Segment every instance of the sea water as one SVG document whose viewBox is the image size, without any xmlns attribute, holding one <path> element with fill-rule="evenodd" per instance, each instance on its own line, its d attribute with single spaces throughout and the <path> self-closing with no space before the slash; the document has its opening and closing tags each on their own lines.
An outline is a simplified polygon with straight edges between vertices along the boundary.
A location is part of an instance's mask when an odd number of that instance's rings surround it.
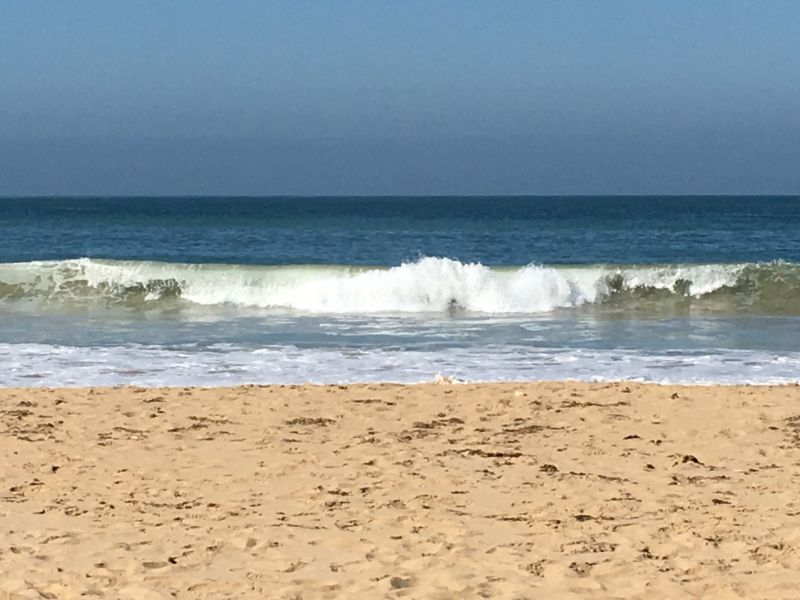
<svg viewBox="0 0 800 600">
<path fill-rule="evenodd" d="M 396 381 L 430 381 L 439 375 L 467 381 L 567 379 L 708 383 L 767 383 L 800 381 L 800 197 L 532 197 L 476 198 L 439 197 L 307 198 L 0 198 L 0 385 L 215 385 L 245 383 Z"/>
</svg>

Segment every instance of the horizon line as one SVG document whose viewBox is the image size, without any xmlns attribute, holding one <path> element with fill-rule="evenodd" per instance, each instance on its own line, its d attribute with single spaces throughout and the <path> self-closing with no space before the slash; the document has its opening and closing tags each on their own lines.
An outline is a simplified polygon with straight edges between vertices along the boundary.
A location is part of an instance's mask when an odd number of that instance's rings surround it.
<svg viewBox="0 0 800 600">
<path fill-rule="evenodd" d="M 774 198 L 800 198 L 800 192 L 795 193 L 701 193 L 664 194 L 654 193 L 601 193 L 563 194 L 559 193 L 545 194 L 528 193 L 510 194 L 221 194 L 217 193 L 211 194 L 7 194 L 0 194 L 0 200 L 23 199 L 37 200 L 54 199 L 126 199 L 130 198 L 147 199 L 278 199 L 305 198 L 314 199 L 369 198 L 382 199 L 405 198 L 441 198 L 445 199 L 462 198 L 466 199 L 489 198 L 631 198 L 635 197 L 650 198 L 718 198 L 722 197 L 743 198 L 769 197 Z"/>
</svg>

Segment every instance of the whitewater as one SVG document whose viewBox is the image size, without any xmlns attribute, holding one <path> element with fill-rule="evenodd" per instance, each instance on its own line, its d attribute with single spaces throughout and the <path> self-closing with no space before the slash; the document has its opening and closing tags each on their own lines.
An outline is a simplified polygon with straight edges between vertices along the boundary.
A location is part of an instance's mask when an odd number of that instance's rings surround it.
<svg viewBox="0 0 800 600">
<path fill-rule="evenodd" d="M 630 379 L 668 383 L 777 383 L 797 381 L 800 355 L 785 323 L 796 325 L 799 266 L 791 263 L 678 265 L 614 265 L 489 267 L 440 257 L 427 257 L 395 266 L 192 264 L 88 259 L 0 264 L 0 322 L 0 333 L 13 343 L 0 343 L 6 385 L 113 385 L 123 383 L 161 385 L 383 381 L 410 382 L 429 381 L 441 376 L 468 381 L 546 379 Z M 770 348 L 757 342 L 767 326 L 772 329 Z M 753 340 L 744 348 L 740 342 L 751 335 Z"/>
<path fill-rule="evenodd" d="M 0 264 L 0 302 L 45 302 L 51 310 L 90 303 L 127 304 L 130 308 L 153 309 L 178 300 L 200 306 L 226 306 L 292 310 L 306 313 L 348 314 L 465 312 L 495 314 L 539 313 L 626 298 L 631 309 L 643 306 L 643 299 L 659 294 L 665 303 L 679 299 L 697 300 L 715 298 L 717 310 L 753 307 L 781 307 L 781 313 L 800 308 L 797 301 L 800 290 L 800 265 L 782 262 L 759 264 L 546 266 L 532 264 L 519 267 L 490 268 L 479 263 L 464 263 L 448 258 L 428 257 L 393 267 L 318 265 L 267 266 L 216 264 L 178 264 L 147 261 L 121 261 L 86 259 Z"/>
</svg>

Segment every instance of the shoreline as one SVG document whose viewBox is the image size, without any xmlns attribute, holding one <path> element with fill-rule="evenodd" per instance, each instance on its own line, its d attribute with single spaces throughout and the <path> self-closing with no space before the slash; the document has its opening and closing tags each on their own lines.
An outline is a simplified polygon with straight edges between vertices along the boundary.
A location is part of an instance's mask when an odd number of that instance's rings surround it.
<svg viewBox="0 0 800 600">
<path fill-rule="evenodd" d="M 110 385 L 62 385 L 0 386 L 0 396 L 5 392 L 21 392 L 26 390 L 106 393 L 111 391 L 128 390 L 138 394 L 142 391 L 211 390 L 263 389 L 332 388 L 387 387 L 418 388 L 430 386 L 452 386 L 456 389 L 465 386 L 517 386 L 521 387 L 542 385 L 591 386 L 628 385 L 663 388 L 751 388 L 760 389 L 767 388 L 800 387 L 800 376 L 795 380 L 767 382 L 746 382 L 740 383 L 718 382 L 669 382 L 645 381 L 634 379 L 614 379 L 591 381 L 580 379 L 494 380 L 464 380 L 452 379 L 448 376 L 441 376 L 432 380 L 412 382 L 394 381 L 381 381 L 329 382 L 323 383 L 313 382 L 291 383 L 240 383 L 221 385 L 153 385 L 130 383 Z"/>
<path fill-rule="evenodd" d="M 373 597 L 619 597 L 793 597 L 800 565 L 800 503 L 794 490 L 800 478 L 800 387 L 796 384 L 719 385 L 552 381 L 543 382 L 301 385 L 247 385 L 227 387 L 0 388 L 0 598 L 79 598 L 86 595 L 129 599 L 249 597 L 302 598 Z"/>
</svg>

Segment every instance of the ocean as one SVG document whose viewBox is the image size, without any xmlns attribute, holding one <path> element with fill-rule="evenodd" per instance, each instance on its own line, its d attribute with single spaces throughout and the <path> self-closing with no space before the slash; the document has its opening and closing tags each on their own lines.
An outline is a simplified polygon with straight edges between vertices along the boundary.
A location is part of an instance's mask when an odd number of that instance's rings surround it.
<svg viewBox="0 0 800 600">
<path fill-rule="evenodd" d="M 466 381 L 535 380 L 632 380 L 671 383 L 772 383 L 800 381 L 800 197 L 623 197 L 3 198 L 0 203 L 0 386 L 178 385 L 221 385 L 251 383 L 421 382 L 443 377 Z"/>
</svg>

